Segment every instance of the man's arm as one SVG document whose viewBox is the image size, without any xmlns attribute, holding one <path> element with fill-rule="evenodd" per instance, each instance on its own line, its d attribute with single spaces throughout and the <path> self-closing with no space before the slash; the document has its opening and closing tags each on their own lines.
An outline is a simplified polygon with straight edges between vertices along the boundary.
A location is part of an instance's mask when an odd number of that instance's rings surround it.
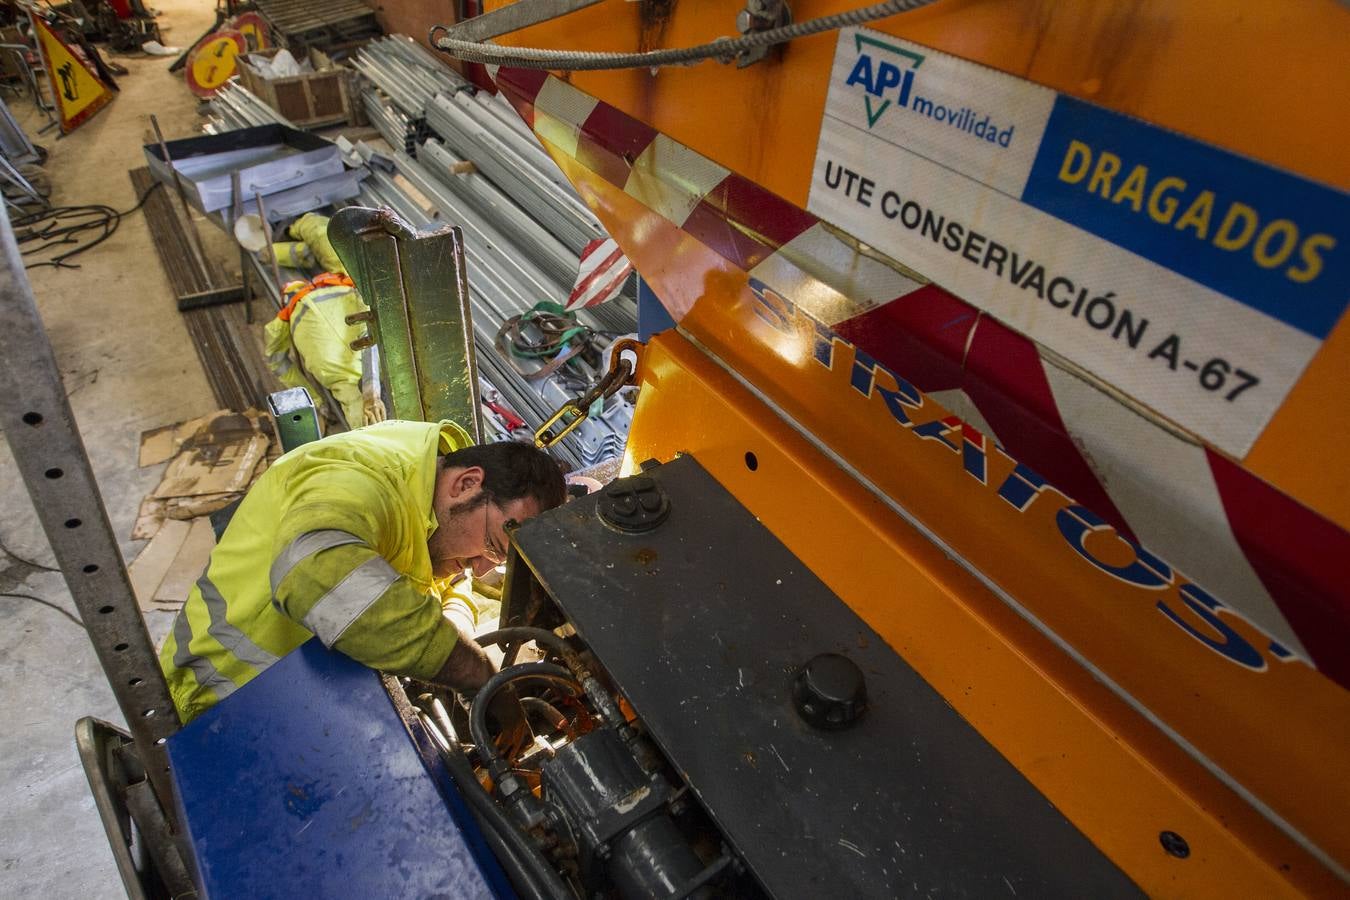
<svg viewBox="0 0 1350 900">
<path fill-rule="evenodd" d="M 485 683 L 497 670 L 481 647 L 468 636 L 461 632 L 458 640 L 455 644 L 440 671 L 430 681 L 435 684 L 463 693 L 473 693 Z"/>
<path fill-rule="evenodd" d="M 385 494 L 379 479 L 357 465 L 337 463 L 306 476 L 302 484 L 288 487 L 290 495 L 281 515 L 270 574 L 274 607 L 318 636 L 323 643 L 373 668 L 430 681 L 447 678 L 446 685 L 460 689 L 475 688 L 492 673 L 479 647 L 460 637 L 458 630 L 442 616 L 439 602 L 391 566 L 379 551 L 401 527 L 399 512 Z"/>
</svg>

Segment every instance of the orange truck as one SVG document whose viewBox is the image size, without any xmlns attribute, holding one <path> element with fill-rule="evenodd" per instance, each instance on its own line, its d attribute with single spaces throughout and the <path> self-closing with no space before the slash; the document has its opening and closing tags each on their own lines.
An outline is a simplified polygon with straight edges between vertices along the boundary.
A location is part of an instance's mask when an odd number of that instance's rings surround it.
<svg viewBox="0 0 1350 900">
<path fill-rule="evenodd" d="M 708 44 L 736 30 L 733 7 L 608 0 L 495 37 L 496 46 L 431 40 L 482 69 L 528 123 L 676 321 L 644 351 L 627 464 L 690 453 L 1142 889 L 1153 895 L 1344 895 L 1350 876 L 1350 569 L 1350 477 L 1338 460 L 1347 432 L 1350 276 L 1349 9 L 1331 0 L 1273 3 L 945 0 L 789 39 L 758 52 L 671 66 L 653 53 Z M 751 3 L 742 32 L 817 22 L 852 9 L 837 0 L 799 0 L 790 9 Z"/>
</svg>

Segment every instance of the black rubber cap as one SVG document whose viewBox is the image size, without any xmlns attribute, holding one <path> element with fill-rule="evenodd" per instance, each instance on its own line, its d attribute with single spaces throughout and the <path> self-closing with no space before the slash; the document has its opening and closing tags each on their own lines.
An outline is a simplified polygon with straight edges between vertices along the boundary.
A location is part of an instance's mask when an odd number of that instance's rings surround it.
<svg viewBox="0 0 1350 900">
<path fill-rule="evenodd" d="M 599 500 L 598 511 L 601 521 L 618 530 L 634 534 L 649 531 L 660 525 L 670 515 L 670 501 L 658 483 L 650 477 L 639 475 L 613 482 L 605 488 Z"/>
<path fill-rule="evenodd" d="M 866 685 L 862 671 L 852 660 L 840 654 L 826 653 L 812 658 L 795 676 L 792 689 L 794 706 L 803 720 L 814 727 L 825 730 L 836 730 L 850 727 L 862 717 L 867 707 Z"/>
</svg>

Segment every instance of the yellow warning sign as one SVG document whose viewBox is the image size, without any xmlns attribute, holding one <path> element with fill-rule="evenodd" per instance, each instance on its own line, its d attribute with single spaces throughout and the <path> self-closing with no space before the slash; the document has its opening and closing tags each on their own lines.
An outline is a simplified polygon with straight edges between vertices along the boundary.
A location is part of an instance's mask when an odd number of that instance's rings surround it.
<svg viewBox="0 0 1350 900">
<path fill-rule="evenodd" d="M 81 58 L 39 17 L 32 15 L 31 19 L 45 67 L 48 73 L 63 133 L 68 133 L 88 119 L 112 99 L 114 93 L 97 75 L 93 68 Z"/>
<path fill-rule="evenodd" d="M 250 11 L 236 16 L 231 20 L 228 27 L 238 30 L 244 38 L 249 52 L 269 48 L 273 45 L 271 41 L 267 24 L 260 14 Z"/>
<path fill-rule="evenodd" d="M 224 30 L 209 35 L 199 42 L 189 56 L 186 68 L 186 80 L 191 90 L 200 96 L 210 97 L 236 73 L 236 56 L 246 49 L 244 36 L 237 30 Z"/>
</svg>

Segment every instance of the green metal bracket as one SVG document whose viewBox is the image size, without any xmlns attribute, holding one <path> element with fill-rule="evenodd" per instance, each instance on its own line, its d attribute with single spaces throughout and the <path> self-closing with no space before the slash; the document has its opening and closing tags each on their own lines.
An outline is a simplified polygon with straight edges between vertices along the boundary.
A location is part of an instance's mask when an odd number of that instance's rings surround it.
<svg viewBox="0 0 1350 900">
<path fill-rule="evenodd" d="M 377 343 L 394 418 L 424 421 L 453 420 L 482 441 L 482 425 L 462 231 L 449 225 L 419 233 L 392 210 L 348 207 L 338 211 L 329 222 L 328 237 L 371 311 L 352 320 L 370 322 L 370 334 L 352 345 L 355 350 Z"/>
<path fill-rule="evenodd" d="M 267 403 L 276 427 L 277 436 L 285 453 L 310 441 L 318 440 L 321 436 L 318 413 L 306 388 L 296 387 L 269 394 Z"/>
</svg>

